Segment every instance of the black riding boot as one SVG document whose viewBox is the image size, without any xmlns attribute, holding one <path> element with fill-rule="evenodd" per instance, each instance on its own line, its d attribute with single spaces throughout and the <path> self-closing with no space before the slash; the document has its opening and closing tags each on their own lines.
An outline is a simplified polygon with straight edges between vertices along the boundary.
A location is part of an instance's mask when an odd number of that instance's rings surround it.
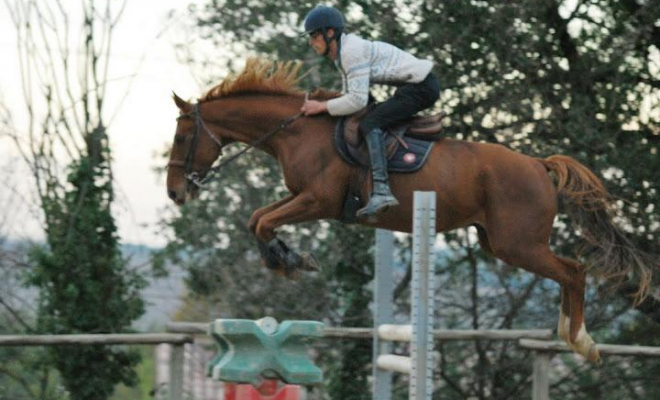
<svg viewBox="0 0 660 400">
<path fill-rule="evenodd" d="M 366 136 L 366 142 L 368 147 L 373 177 L 373 190 L 369 202 L 361 209 L 357 211 L 357 217 L 372 217 L 381 211 L 389 207 L 399 205 L 397 199 L 393 196 L 388 182 L 387 163 L 383 140 L 383 134 L 381 129 L 377 128 L 369 132 Z"/>
</svg>

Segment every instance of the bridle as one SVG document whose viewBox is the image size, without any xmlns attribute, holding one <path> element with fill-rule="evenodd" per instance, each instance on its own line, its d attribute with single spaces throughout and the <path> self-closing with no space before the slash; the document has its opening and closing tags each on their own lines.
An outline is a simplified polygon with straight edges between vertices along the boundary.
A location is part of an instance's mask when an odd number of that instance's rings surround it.
<svg viewBox="0 0 660 400">
<path fill-rule="evenodd" d="M 232 162 L 242 155 L 246 153 L 286 127 L 293 122 L 301 117 L 304 113 L 298 113 L 281 121 L 275 129 L 264 134 L 252 142 L 245 148 L 228 158 L 220 162 L 217 166 L 210 168 L 204 173 L 200 173 L 193 169 L 194 161 L 194 157 L 197 147 L 201 129 L 219 146 L 221 154 L 225 144 L 214 135 L 209 130 L 201 116 L 199 103 L 196 103 L 190 112 L 182 114 L 177 117 L 177 121 L 186 118 L 192 118 L 195 122 L 195 127 L 190 145 L 184 161 L 176 160 L 170 160 L 167 167 L 176 167 L 183 168 L 186 181 L 200 188 L 213 179 L 213 175 L 223 167 Z M 204 175 L 203 180 L 200 175 Z"/>
<path fill-rule="evenodd" d="M 199 179 L 199 173 L 193 170 L 194 157 L 199 139 L 200 134 L 200 130 L 204 130 L 213 141 L 222 149 L 223 145 L 221 141 L 216 138 L 209 130 L 206 126 L 200 115 L 199 104 L 195 104 L 190 112 L 178 116 L 177 121 L 186 118 L 192 118 L 195 122 L 195 127 L 190 145 L 184 161 L 176 160 L 170 160 L 167 167 L 179 167 L 184 169 L 184 176 L 187 181 L 201 187 L 202 184 Z"/>
</svg>

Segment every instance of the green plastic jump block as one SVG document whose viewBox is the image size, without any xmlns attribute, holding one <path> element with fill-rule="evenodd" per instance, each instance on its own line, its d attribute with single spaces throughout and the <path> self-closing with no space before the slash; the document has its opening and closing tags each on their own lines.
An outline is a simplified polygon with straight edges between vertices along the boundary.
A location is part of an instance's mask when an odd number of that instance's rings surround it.
<svg viewBox="0 0 660 400">
<path fill-rule="evenodd" d="M 266 318 L 260 321 L 263 330 L 255 320 L 219 319 L 210 324 L 209 333 L 219 345 L 219 353 L 209 365 L 208 372 L 213 379 L 230 382 L 258 384 L 264 379 L 278 379 L 290 384 L 303 385 L 317 385 L 322 383 L 323 379 L 322 371 L 312 363 L 308 355 L 308 348 L 312 341 L 323 335 L 324 324 L 316 321 L 283 321 L 279 326 L 273 318 Z"/>
</svg>

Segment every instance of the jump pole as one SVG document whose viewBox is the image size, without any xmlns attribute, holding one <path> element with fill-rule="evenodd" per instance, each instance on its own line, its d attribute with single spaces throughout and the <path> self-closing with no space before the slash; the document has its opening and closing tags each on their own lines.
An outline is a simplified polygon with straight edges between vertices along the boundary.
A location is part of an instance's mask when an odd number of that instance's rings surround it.
<svg viewBox="0 0 660 400">
<path fill-rule="evenodd" d="M 433 387 L 432 382 L 433 377 L 432 356 L 433 347 L 434 283 L 435 279 L 433 253 L 435 239 L 436 197 L 435 192 L 423 192 L 415 191 L 414 196 L 413 235 L 413 271 L 411 293 L 411 325 L 394 325 L 393 308 L 392 310 L 394 285 L 392 264 L 393 252 L 393 235 L 391 231 L 377 230 L 376 237 L 375 275 L 374 294 L 373 400 L 391 400 L 392 396 L 391 384 L 393 371 L 410 375 L 409 400 L 431 400 Z M 391 354 L 392 346 L 386 341 L 411 341 L 411 353 L 410 357 Z"/>
</svg>

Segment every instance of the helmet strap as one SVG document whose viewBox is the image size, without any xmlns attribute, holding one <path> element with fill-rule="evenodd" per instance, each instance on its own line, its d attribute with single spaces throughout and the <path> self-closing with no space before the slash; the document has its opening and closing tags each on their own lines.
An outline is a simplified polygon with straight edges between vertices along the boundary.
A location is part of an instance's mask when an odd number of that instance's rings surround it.
<svg viewBox="0 0 660 400">
<path fill-rule="evenodd" d="M 324 27 L 322 28 L 322 32 L 326 45 L 326 49 L 323 55 L 324 57 L 328 55 L 330 51 L 330 45 L 333 39 L 337 41 L 338 51 L 339 51 L 340 42 L 340 38 L 343 31 L 342 28 L 332 28 L 334 33 L 332 37 L 331 38 L 327 37 L 327 29 L 328 28 Z"/>
<path fill-rule="evenodd" d="M 328 56 L 328 55 L 330 51 L 330 44 L 333 38 L 329 38 L 327 35 L 327 29 L 326 27 L 322 27 L 322 34 L 324 38 L 325 44 L 326 42 L 326 47 L 325 51 L 323 55 L 324 57 Z"/>
</svg>

